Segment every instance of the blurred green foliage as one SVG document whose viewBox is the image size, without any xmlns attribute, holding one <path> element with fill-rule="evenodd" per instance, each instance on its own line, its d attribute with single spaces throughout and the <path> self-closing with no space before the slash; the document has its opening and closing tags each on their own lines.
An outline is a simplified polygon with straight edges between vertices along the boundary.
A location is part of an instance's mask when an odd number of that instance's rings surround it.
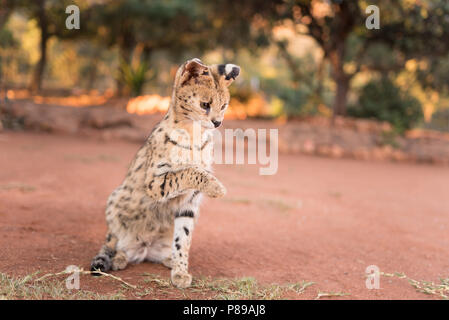
<svg viewBox="0 0 449 320">
<path fill-rule="evenodd" d="M 0 29 L 0 47 L 5 48 L 9 48 L 15 46 L 17 43 L 16 39 L 14 39 L 13 33 L 8 29 L 6 28 L 2 28 L 4 29 Z"/>
<path fill-rule="evenodd" d="M 148 72 L 149 74 L 148 65 L 146 62 L 140 62 L 134 65 L 133 64 L 129 64 L 125 61 L 122 61 L 119 72 L 120 70 L 119 76 L 124 83 L 125 83 L 130 91 L 132 96 L 137 96 L 141 94 L 144 85 L 149 79 Z"/>
<path fill-rule="evenodd" d="M 371 118 L 391 123 L 397 132 L 401 133 L 419 123 L 423 119 L 423 115 L 421 105 L 417 99 L 404 92 L 398 87 L 387 77 L 382 78 L 370 81 L 362 89 L 359 97 L 357 106 L 353 106 L 348 109 L 348 115 L 356 117 Z"/>
<path fill-rule="evenodd" d="M 74 2 L 70 0 L 0 0 L 0 85 L 24 87 L 33 82 L 38 90 L 43 79 L 44 88 L 60 87 L 104 90 L 113 88 L 117 94 L 139 95 L 152 92 L 168 96 L 176 66 L 189 58 L 198 57 L 209 63 L 235 63 L 242 66 L 242 75 L 231 88 L 233 95 L 243 103 L 249 102 L 254 96 L 262 97 L 273 110 L 270 114 L 290 117 L 310 115 L 345 115 L 347 105 L 352 105 L 351 114 L 389 120 L 401 131 L 419 123 L 416 98 L 422 106 L 426 122 L 431 120 L 432 113 L 449 107 L 449 40 L 449 2 L 442 0 L 378 0 L 374 1 L 300 0 L 214 0 L 104 0 L 100 1 L 76 0 L 80 10 L 81 30 L 68 30 L 65 26 L 65 7 Z M 369 30 L 365 27 L 366 7 L 372 3 L 380 8 L 380 30 Z M 370 100 L 385 100 L 378 109 Z M 387 103 L 392 96 L 394 103 Z"/>
<path fill-rule="evenodd" d="M 283 113 L 288 117 L 304 116 L 309 115 L 315 115 L 319 113 L 317 108 L 318 104 L 315 98 L 315 94 L 309 87 L 305 86 L 297 87 L 297 88 L 280 83 L 274 79 L 263 79 L 261 86 L 262 90 L 271 97 L 275 97 L 281 101 Z"/>
</svg>

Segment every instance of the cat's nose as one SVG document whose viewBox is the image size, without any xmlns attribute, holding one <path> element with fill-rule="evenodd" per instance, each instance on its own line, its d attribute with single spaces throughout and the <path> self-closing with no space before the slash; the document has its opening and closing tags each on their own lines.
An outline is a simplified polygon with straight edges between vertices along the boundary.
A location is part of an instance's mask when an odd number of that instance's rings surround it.
<svg viewBox="0 0 449 320">
<path fill-rule="evenodd" d="M 220 126 L 221 125 L 221 121 L 212 120 L 212 122 L 215 127 L 216 128 Z"/>
</svg>

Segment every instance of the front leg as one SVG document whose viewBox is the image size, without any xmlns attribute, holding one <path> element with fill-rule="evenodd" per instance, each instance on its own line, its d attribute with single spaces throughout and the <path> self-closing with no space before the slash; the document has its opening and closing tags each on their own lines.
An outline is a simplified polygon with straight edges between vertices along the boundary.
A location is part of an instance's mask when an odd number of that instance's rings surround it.
<svg viewBox="0 0 449 320">
<path fill-rule="evenodd" d="M 174 170 L 168 170 L 164 172 L 156 172 L 148 171 L 146 177 L 145 182 L 147 193 L 154 201 L 159 201 L 175 197 L 181 193 L 190 189 L 198 190 L 204 193 L 210 197 L 222 197 L 226 192 L 225 188 L 218 179 L 209 172 L 201 168 L 192 166 L 190 167 Z"/>
<path fill-rule="evenodd" d="M 194 219 L 197 210 L 186 209 L 182 209 L 175 214 L 174 227 L 174 234 L 172 248 L 171 269 L 171 280 L 174 285 L 179 288 L 186 288 L 190 286 L 192 281 L 192 277 L 188 272 L 188 263 L 189 253 L 194 225 Z"/>
</svg>

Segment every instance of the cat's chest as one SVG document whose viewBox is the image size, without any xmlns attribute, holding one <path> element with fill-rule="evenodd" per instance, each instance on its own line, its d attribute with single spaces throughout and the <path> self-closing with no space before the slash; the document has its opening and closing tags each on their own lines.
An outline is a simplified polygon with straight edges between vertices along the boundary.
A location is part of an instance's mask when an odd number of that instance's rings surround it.
<svg viewBox="0 0 449 320">
<path fill-rule="evenodd" d="M 208 170 L 210 170 L 213 160 L 213 137 L 211 133 L 207 132 L 204 133 L 200 136 L 190 137 L 189 135 L 177 132 L 175 136 L 170 137 L 171 141 L 171 146 L 167 154 L 169 162 L 176 166 L 195 165 L 202 167 Z"/>
</svg>

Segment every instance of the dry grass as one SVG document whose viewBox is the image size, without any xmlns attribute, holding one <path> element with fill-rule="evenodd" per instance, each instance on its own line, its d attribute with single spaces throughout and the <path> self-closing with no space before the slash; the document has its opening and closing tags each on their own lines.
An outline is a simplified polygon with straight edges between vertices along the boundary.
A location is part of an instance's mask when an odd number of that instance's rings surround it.
<svg viewBox="0 0 449 320">
<path fill-rule="evenodd" d="M 118 277 L 108 273 L 103 272 L 99 270 L 93 271 L 86 271 L 79 267 L 77 273 L 86 275 L 86 274 L 90 275 L 94 274 L 98 274 L 107 277 L 111 278 L 120 282 L 128 287 L 133 288 L 131 289 L 136 289 L 137 287 L 125 281 Z M 63 271 L 62 272 L 45 274 L 45 275 L 35 280 L 36 282 L 41 281 L 47 278 L 52 277 L 63 275 L 71 274 L 74 272 Z"/>
<path fill-rule="evenodd" d="M 403 273 L 398 272 L 392 273 L 385 273 L 381 272 L 381 275 L 388 277 L 395 277 L 401 279 L 407 279 L 411 286 L 413 286 L 417 292 L 425 293 L 424 294 L 436 296 L 441 298 L 447 300 L 449 299 L 449 278 L 440 278 L 440 283 L 433 283 L 435 282 L 420 280 L 422 281 L 415 280 L 410 278 Z"/>
<path fill-rule="evenodd" d="M 70 290 L 66 288 L 64 281 L 45 279 L 42 281 L 33 280 L 37 273 L 30 274 L 23 277 L 12 277 L 3 273 L 0 273 L 0 299 L 3 300 L 22 299 L 33 300 L 49 299 L 68 300 L 99 300 L 124 299 L 125 297 L 122 291 L 104 295 L 85 290 Z"/>
<path fill-rule="evenodd" d="M 265 300 L 282 299 L 288 294 L 293 294 L 300 295 L 310 286 L 315 283 L 303 281 L 299 283 L 280 285 L 276 284 L 266 285 L 259 284 L 254 278 L 248 277 L 233 279 L 212 279 L 208 277 L 203 277 L 194 280 L 190 288 L 182 290 L 184 297 L 189 299 L 191 294 L 198 294 L 207 295 L 209 299 L 232 300 L 239 300 L 256 299 Z M 170 280 L 162 278 L 158 275 L 148 274 L 144 274 L 146 283 L 154 283 L 159 290 L 167 290 L 172 288 Z"/>
<path fill-rule="evenodd" d="M 24 193 L 36 191 L 36 187 L 22 183 L 11 182 L 13 183 L 9 183 L 1 185 L 0 186 L 0 190 L 6 190 L 4 191 L 14 190 L 18 190 Z"/>
<path fill-rule="evenodd" d="M 129 283 L 114 275 L 98 272 L 105 278 L 120 284 L 119 289 L 112 293 L 105 294 L 84 290 L 70 290 L 65 287 L 65 278 L 61 280 L 61 276 L 70 274 L 69 272 L 63 271 L 56 273 L 49 273 L 37 278 L 38 272 L 21 277 L 13 277 L 0 272 L 0 300 L 19 299 L 80 299 L 84 300 L 125 299 L 131 297 L 140 299 L 146 297 L 155 298 L 165 294 L 169 296 L 180 296 L 184 299 L 198 299 L 245 300 L 273 300 L 289 298 L 294 298 L 304 293 L 314 282 L 304 281 L 296 283 L 263 285 L 257 282 L 254 278 L 248 277 L 233 279 L 222 278 L 214 279 L 207 277 L 196 278 L 189 289 L 175 289 L 169 279 L 156 274 L 143 274 L 142 284 L 134 285 Z M 406 279 L 417 291 L 425 294 L 439 297 L 443 299 L 449 299 L 449 278 L 442 278 L 439 283 L 428 281 L 418 281 L 410 278 L 403 273 L 385 273 L 380 274 L 386 277 L 394 277 L 400 279 Z M 319 291 L 315 299 L 349 296 L 349 293 L 337 292 L 325 292 Z M 80 269 L 80 275 L 87 275 L 93 272 Z"/>
<path fill-rule="evenodd" d="M 13 277 L 0 272 L 0 299 L 25 299 L 29 300 L 40 299 L 58 299 L 71 300 L 75 299 L 88 300 L 118 299 L 135 298 L 139 299 L 147 297 L 152 299 L 163 296 L 169 297 L 178 296 L 183 299 L 198 299 L 243 300 L 255 299 L 260 300 L 268 300 L 294 298 L 304 293 L 308 287 L 315 283 L 305 281 L 280 285 L 278 284 L 262 285 L 253 278 L 249 277 L 234 279 L 214 279 L 207 277 L 194 279 L 192 286 L 187 289 L 175 289 L 169 279 L 159 275 L 145 273 L 141 283 L 137 285 L 131 284 L 114 275 L 99 272 L 106 278 L 120 284 L 119 289 L 109 294 L 101 294 L 94 292 L 80 289 L 76 290 L 67 289 L 65 285 L 65 278 L 60 278 L 72 273 L 63 271 L 56 273 L 51 273 L 38 277 L 38 272 L 22 277 Z M 93 272 L 80 270 L 80 275 L 87 275 Z"/>
</svg>

